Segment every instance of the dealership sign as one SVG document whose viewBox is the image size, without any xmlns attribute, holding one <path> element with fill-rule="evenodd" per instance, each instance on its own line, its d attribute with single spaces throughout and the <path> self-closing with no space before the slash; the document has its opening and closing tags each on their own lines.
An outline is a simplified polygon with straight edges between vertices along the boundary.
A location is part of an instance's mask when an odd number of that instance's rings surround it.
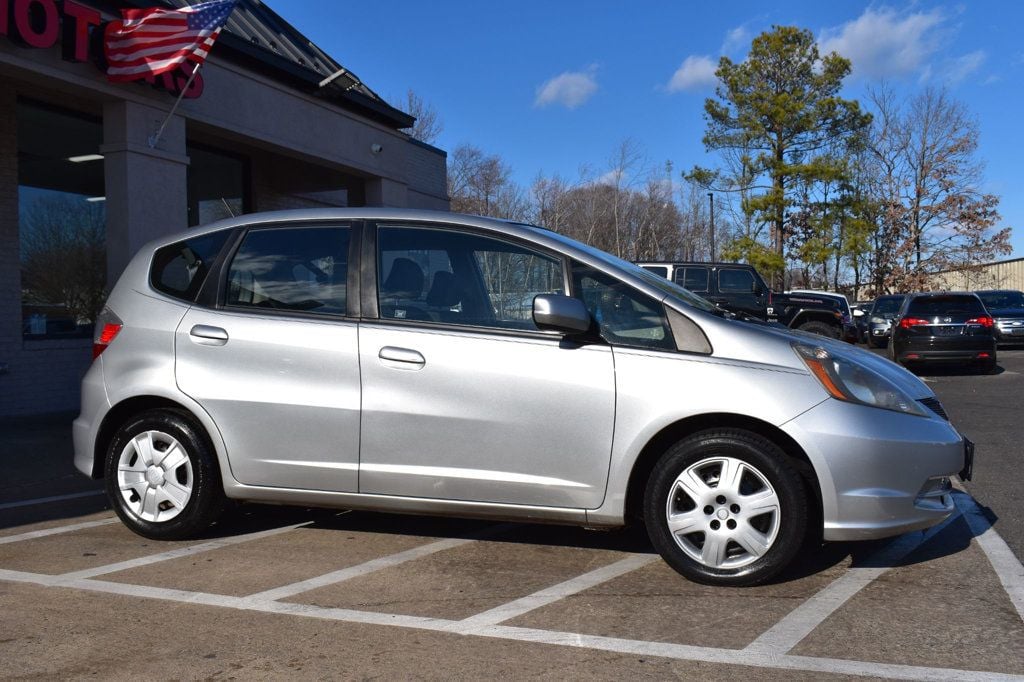
<svg viewBox="0 0 1024 682">
<path fill-rule="evenodd" d="M 104 35 L 116 22 L 104 22 L 99 11 L 71 0 L 0 0 L 0 34 L 25 47 L 48 50 L 60 41 L 64 60 L 72 62 L 91 62 L 106 73 L 107 67 L 103 49 Z M 176 96 L 182 93 L 185 99 L 195 99 L 202 95 L 204 84 L 200 73 L 189 83 L 192 68 L 183 65 L 176 70 L 156 76 L 143 77 L 138 80 Z"/>
</svg>

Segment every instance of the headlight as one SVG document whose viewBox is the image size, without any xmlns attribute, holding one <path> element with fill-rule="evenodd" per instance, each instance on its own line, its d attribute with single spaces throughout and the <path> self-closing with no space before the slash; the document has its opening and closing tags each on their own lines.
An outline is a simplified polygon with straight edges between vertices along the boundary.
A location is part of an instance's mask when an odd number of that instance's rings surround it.
<svg viewBox="0 0 1024 682">
<path fill-rule="evenodd" d="M 879 317 L 871 317 L 870 322 L 876 324 L 883 324 L 887 321 L 883 318 Z"/>
<path fill-rule="evenodd" d="M 802 343 L 794 343 L 793 347 L 812 373 L 830 395 L 838 400 L 891 410 L 902 413 L 928 417 L 929 415 L 921 405 L 879 374 L 845 358 L 831 354 L 823 348 L 806 345 Z"/>
</svg>

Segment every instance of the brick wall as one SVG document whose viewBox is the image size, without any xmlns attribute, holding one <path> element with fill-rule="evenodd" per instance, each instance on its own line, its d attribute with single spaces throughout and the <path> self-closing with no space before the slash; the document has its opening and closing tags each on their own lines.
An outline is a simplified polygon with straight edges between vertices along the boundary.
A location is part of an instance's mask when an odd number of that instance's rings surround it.
<svg viewBox="0 0 1024 682">
<path fill-rule="evenodd" d="M 0 416 L 29 414 L 72 410 L 78 407 L 80 380 L 90 361 L 91 340 L 23 342 L 22 338 L 18 219 L 18 183 L 16 115 L 16 93 L 12 84 L 0 78 L 0 367 L 7 365 L 8 371 L 0 375 Z"/>
</svg>

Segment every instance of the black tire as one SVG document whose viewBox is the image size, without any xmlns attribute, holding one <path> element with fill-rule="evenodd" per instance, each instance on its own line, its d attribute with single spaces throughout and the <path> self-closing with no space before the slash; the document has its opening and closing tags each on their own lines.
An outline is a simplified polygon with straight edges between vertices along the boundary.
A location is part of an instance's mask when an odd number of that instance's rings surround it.
<svg viewBox="0 0 1024 682">
<path fill-rule="evenodd" d="M 810 321 L 799 325 L 798 329 L 802 331 L 819 335 L 834 339 L 839 339 L 842 331 L 835 326 L 821 321 Z"/>
<path fill-rule="evenodd" d="M 786 453 L 763 436 L 739 429 L 717 429 L 697 433 L 678 442 L 667 451 L 656 465 L 647 483 L 644 500 L 644 519 L 650 539 L 665 561 L 684 577 L 699 583 L 727 586 L 749 586 L 764 583 L 786 568 L 801 550 L 808 535 L 809 491 Z M 694 547 L 693 543 L 700 541 L 702 552 L 711 528 L 726 529 L 724 523 L 718 521 L 722 510 L 743 501 L 743 496 L 709 498 L 704 507 L 676 489 L 676 480 L 692 466 L 716 457 L 724 457 L 743 462 L 766 480 L 778 498 L 778 522 L 774 539 L 760 556 L 748 553 L 745 560 L 743 547 L 728 539 L 721 540 L 726 552 L 739 553 L 737 560 L 750 562 L 734 567 L 712 567 L 691 556 L 682 546 Z M 676 505 L 686 498 L 690 499 L 694 511 L 710 519 L 708 529 L 687 534 L 677 541 L 668 526 L 669 505 Z M 727 499 L 710 514 L 706 512 L 723 498 Z M 728 538 L 730 531 L 724 529 L 722 538 Z M 737 515 L 738 523 L 749 523 Z M 719 486 L 716 481 L 709 489 L 713 490 Z M 750 520 L 751 527 L 761 521 Z M 732 520 L 734 530 L 737 522 Z"/>
<path fill-rule="evenodd" d="M 993 358 L 987 361 L 986 361 L 980 365 L 980 370 L 981 374 L 987 375 L 991 375 L 997 373 L 998 366 L 996 358 Z"/>
<path fill-rule="evenodd" d="M 204 432 L 185 411 L 166 409 L 158 409 L 141 413 L 127 420 L 116 432 L 107 450 L 104 469 L 107 494 L 114 509 L 125 525 L 137 534 L 151 539 L 168 540 L 194 537 L 216 521 L 226 506 L 226 500 L 215 454 Z M 169 499 L 161 502 L 155 520 L 144 519 L 140 514 L 145 511 L 144 500 L 140 503 L 137 487 L 122 492 L 118 478 L 119 465 L 123 453 L 130 457 L 134 466 L 143 467 L 145 463 L 140 464 L 138 450 L 126 451 L 130 444 L 137 436 L 148 433 L 166 434 L 177 442 L 188 462 L 183 461 L 174 471 L 155 474 L 167 479 L 177 475 L 179 484 L 190 484 L 191 493 L 175 515 L 164 522 L 158 517 L 176 509 Z M 153 499 L 157 499 L 156 490 L 146 479 L 138 483 L 147 495 L 152 491 Z M 136 470 L 133 475 L 145 478 L 148 474 Z M 190 479 L 183 482 L 180 477 L 183 470 Z M 144 504 L 138 512 L 132 509 L 136 504 Z M 159 451 L 159 441 L 153 450 Z"/>
</svg>

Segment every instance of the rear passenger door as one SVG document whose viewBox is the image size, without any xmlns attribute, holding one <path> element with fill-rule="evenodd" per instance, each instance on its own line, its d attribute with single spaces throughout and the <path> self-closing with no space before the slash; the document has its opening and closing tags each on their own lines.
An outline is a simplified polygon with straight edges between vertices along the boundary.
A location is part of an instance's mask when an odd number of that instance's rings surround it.
<svg viewBox="0 0 1024 682">
<path fill-rule="evenodd" d="M 214 419 L 225 442 L 232 475 L 242 484 L 333 491 L 357 491 L 360 393 L 357 320 L 350 314 L 349 280 L 353 232 L 348 224 L 293 224 L 250 228 L 238 241 L 222 266 L 219 279 L 211 283 L 217 291 L 208 304 L 192 307 L 180 323 L 175 338 L 175 375 L 180 389 L 198 402 Z"/>
</svg>

